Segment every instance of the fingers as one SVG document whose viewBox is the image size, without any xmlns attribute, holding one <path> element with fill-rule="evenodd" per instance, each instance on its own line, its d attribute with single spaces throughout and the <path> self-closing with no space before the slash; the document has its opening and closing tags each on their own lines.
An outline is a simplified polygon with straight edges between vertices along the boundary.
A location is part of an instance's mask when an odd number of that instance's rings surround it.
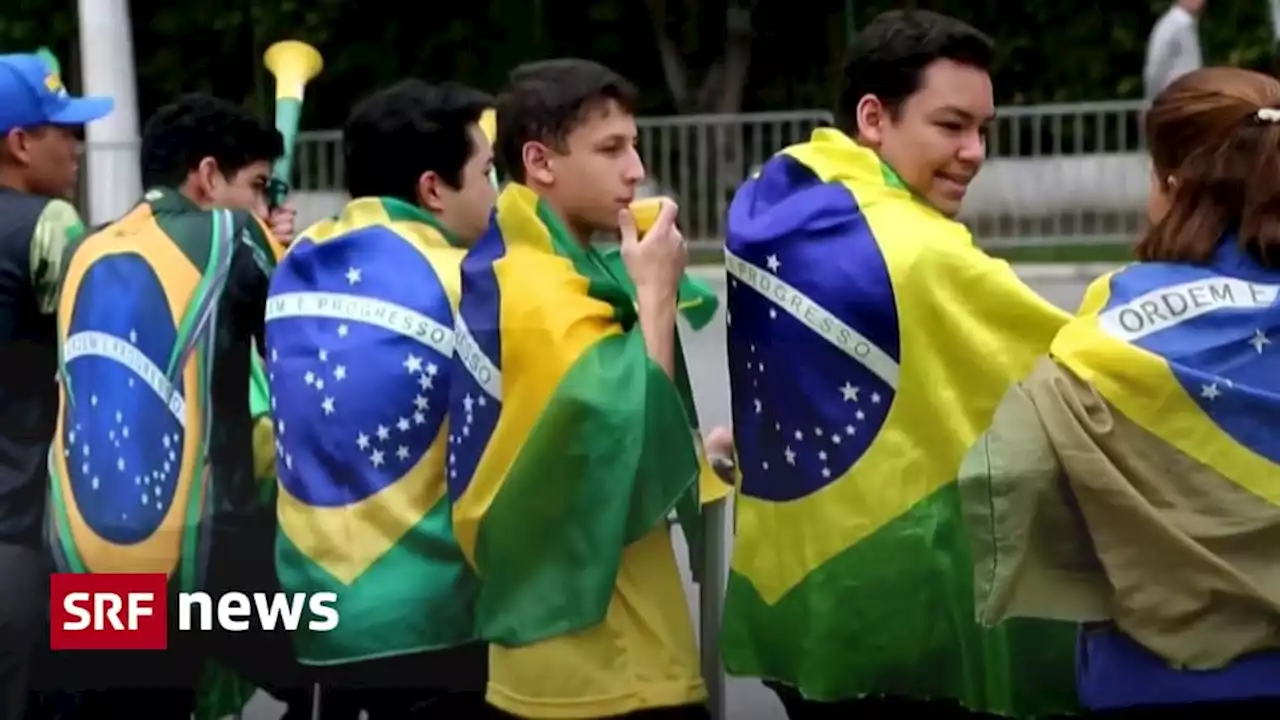
<svg viewBox="0 0 1280 720">
<path fill-rule="evenodd" d="M 653 226 L 646 235 L 662 236 L 671 232 L 675 225 L 678 214 L 678 205 L 674 202 L 666 199 L 662 204 Z"/>
<path fill-rule="evenodd" d="M 732 433 L 728 428 L 722 427 L 716 427 L 706 434 L 704 438 L 704 446 L 709 456 L 715 457 L 732 456 L 734 451 L 734 443 Z"/>
<path fill-rule="evenodd" d="M 619 212 L 618 221 L 621 242 L 624 246 L 638 242 L 639 238 L 636 220 L 632 212 L 628 209 L 624 209 Z"/>
</svg>

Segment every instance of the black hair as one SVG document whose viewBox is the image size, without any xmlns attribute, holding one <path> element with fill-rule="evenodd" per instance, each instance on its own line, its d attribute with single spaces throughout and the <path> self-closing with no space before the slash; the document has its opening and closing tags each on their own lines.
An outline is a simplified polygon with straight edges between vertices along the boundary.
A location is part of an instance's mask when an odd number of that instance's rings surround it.
<svg viewBox="0 0 1280 720">
<path fill-rule="evenodd" d="M 346 191 L 353 197 L 390 197 L 416 204 L 418 181 L 424 172 L 433 171 L 450 187 L 460 188 L 463 180 L 463 168 L 476 150 L 469 128 L 477 123 L 485 110 L 494 106 L 494 98 L 482 92 L 453 82 L 432 85 L 417 79 L 407 79 L 374 93 L 356 105 L 347 119 L 343 133 L 343 149 Z"/>
<path fill-rule="evenodd" d="M 568 135 L 579 126 L 589 113 L 608 101 L 616 102 L 626 112 L 634 114 L 638 96 L 636 88 L 618 73 L 596 62 L 573 58 L 560 58 L 523 64 L 512 71 L 497 103 L 497 135 L 495 146 L 498 169 L 515 182 L 524 182 L 523 147 L 527 142 L 540 142 L 563 152 Z"/>
<path fill-rule="evenodd" d="M 847 49 L 835 104 L 834 113 L 837 127 L 851 136 L 857 135 L 857 106 L 862 97 L 873 94 L 895 115 L 904 101 L 919 90 L 925 69 L 937 60 L 949 60 L 989 72 L 994 58 L 994 43 L 990 37 L 958 19 L 926 10 L 892 10 L 878 15 L 854 37 Z"/>
<path fill-rule="evenodd" d="M 283 138 L 274 127 L 244 108 L 219 98 L 202 94 L 187 94 L 158 110 L 144 125 L 141 143 L 141 179 L 145 188 L 160 185 L 179 187 L 204 158 L 211 157 L 217 162 L 220 172 L 228 179 L 232 178 L 243 168 L 257 161 L 273 162 L 284 153 Z"/>
</svg>

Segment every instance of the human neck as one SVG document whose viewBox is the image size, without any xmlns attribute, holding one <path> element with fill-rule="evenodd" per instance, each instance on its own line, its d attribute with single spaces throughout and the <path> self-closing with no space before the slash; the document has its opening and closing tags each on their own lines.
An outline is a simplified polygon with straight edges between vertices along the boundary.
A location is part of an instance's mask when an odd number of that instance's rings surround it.
<svg viewBox="0 0 1280 720">
<path fill-rule="evenodd" d="M 0 187 L 7 188 L 19 192 L 29 194 L 34 194 L 33 190 L 21 173 L 16 171 L 16 169 L 8 166 L 0 166 Z"/>
<path fill-rule="evenodd" d="M 584 247 L 589 246 L 591 237 L 593 233 L 593 229 L 581 223 L 575 222 L 570 215 L 563 210 L 561 205 L 542 188 L 530 183 L 529 187 L 547 204 L 578 243 Z"/>
<path fill-rule="evenodd" d="M 211 207 L 212 203 L 208 201 L 207 196 L 194 188 L 192 182 L 189 180 L 182 183 L 177 189 L 180 194 L 202 209 L 207 209 Z"/>
</svg>

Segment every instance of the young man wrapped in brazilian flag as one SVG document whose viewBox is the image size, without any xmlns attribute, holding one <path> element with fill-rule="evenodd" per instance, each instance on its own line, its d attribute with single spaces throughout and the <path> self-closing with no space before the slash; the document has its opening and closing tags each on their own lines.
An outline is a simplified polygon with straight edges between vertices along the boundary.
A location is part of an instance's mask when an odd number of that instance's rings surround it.
<svg viewBox="0 0 1280 720">
<path fill-rule="evenodd" d="M 498 102 L 496 155 L 510 182 L 498 198 L 494 224 L 464 260 L 450 416 L 449 481 L 457 539 L 482 581 L 476 612 L 477 628 L 491 644 L 488 701 L 506 716 L 527 718 L 706 717 L 705 694 L 692 627 L 667 523 L 668 512 L 677 507 L 687 534 L 697 521 L 702 450 L 676 327 L 678 289 L 687 255 L 671 203 L 641 240 L 629 207 L 645 171 L 635 148 L 634 88 L 616 73 L 591 61 L 559 58 L 516 68 Z M 588 240 L 597 231 L 620 233 L 626 277 L 621 277 Z"/>
<path fill-rule="evenodd" d="M 248 408 L 250 364 L 255 342 L 260 344 L 269 275 L 283 249 L 263 221 L 269 219 L 265 192 L 272 162 L 284 151 L 277 130 L 241 108 L 206 95 L 187 95 L 160 109 L 144 126 L 141 151 L 144 197 L 129 213 L 75 243 L 67 250 L 58 319 L 61 405 L 50 463 L 49 543 L 58 569 L 65 572 L 152 572 L 170 575 L 172 590 L 275 592 L 278 588 L 270 552 L 276 530 L 273 509 L 263 505 L 252 450 L 253 422 Z M 97 689 L 83 698 L 77 717 L 97 718 L 136 714 L 139 708 L 167 717 L 188 717 L 195 703 L 193 691 L 208 660 L 215 660 L 304 713 L 309 700 L 287 636 L 278 630 L 171 634 L 166 653 L 59 653 L 50 674 L 62 689 Z M 290 235 L 292 220 L 286 211 L 277 227 Z"/>
<path fill-rule="evenodd" d="M 970 551 L 955 479 L 965 452 L 987 426 L 1003 393 L 1028 372 L 1068 317 L 1022 285 L 1007 264 L 984 255 L 955 215 L 985 156 L 984 129 L 993 116 L 990 39 L 957 20 L 924 11 L 893 11 L 877 17 L 852 42 L 837 103 L 837 127 L 816 130 L 810 141 L 782 150 L 737 192 L 729 210 L 727 240 L 730 379 L 742 482 L 737 503 L 738 530 L 727 593 L 722 643 L 729 673 L 771 680 L 792 718 L 961 714 L 972 711 L 1029 716 L 1073 709 L 1073 627 L 1034 620 L 988 632 L 976 622 Z"/>
<path fill-rule="evenodd" d="M 496 193 L 490 178 L 493 150 L 478 121 L 494 100 L 483 93 L 452 83 L 436 86 L 408 79 L 371 95 L 354 108 L 342 133 L 347 187 L 352 199 L 337 216 L 304 230 L 273 276 L 267 308 L 266 355 L 274 411 L 279 490 L 277 567 L 282 586 L 290 592 L 336 592 L 340 626 L 321 632 L 302 628 L 293 635 L 299 656 L 324 689 L 324 716 L 354 720 L 364 711 L 372 719 L 409 717 L 413 706 L 426 702 L 432 713 L 463 716 L 482 713 L 488 651 L 474 634 L 475 579 L 453 536 L 445 478 L 448 406 L 460 264 L 465 251 L 486 229 Z"/>
</svg>

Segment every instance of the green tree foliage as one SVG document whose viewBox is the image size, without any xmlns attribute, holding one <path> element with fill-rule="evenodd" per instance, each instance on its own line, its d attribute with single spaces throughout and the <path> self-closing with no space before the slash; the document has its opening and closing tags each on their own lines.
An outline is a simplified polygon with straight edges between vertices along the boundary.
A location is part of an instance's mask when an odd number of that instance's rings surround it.
<svg viewBox="0 0 1280 720">
<path fill-rule="evenodd" d="M 132 0 L 133 29 L 143 115 L 182 91 L 210 91 L 267 111 L 272 95 L 271 79 L 260 63 L 262 51 L 274 40 L 290 37 L 314 43 L 326 57 L 326 70 L 309 88 L 305 127 L 337 127 L 354 99 L 375 87 L 405 76 L 459 80 L 496 90 L 511 67 L 523 61 L 559 54 L 595 58 L 624 72 L 641 86 L 645 113 L 722 112 L 826 107 L 845 41 L 846 13 L 852 7 L 855 25 L 890 7 L 912 6 L 934 9 L 966 18 L 995 37 L 999 44 L 996 83 L 1000 103 L 1076 102 L 1140 96 L 1144 47 L 1152 23 L 1169 4 L 1160 0 L 1130 0 L 1089 6 L 1045 0 L 918 0 L 914 2 L 878 0 L 525 0 L 401 3 L 388 0 L 228 0 L 222 4 L 188 0 Z M 0 51 L 28 51 L 47 44 L 62 58 L 69 86 L 77 87 L 76 4 L 74 0 L 5 0 L 0 5 Z M 1269 69 L 1272 37 L 1266 0 L 1210 2 L 1201 26 L 1207 62 Z"/>
</svg>

